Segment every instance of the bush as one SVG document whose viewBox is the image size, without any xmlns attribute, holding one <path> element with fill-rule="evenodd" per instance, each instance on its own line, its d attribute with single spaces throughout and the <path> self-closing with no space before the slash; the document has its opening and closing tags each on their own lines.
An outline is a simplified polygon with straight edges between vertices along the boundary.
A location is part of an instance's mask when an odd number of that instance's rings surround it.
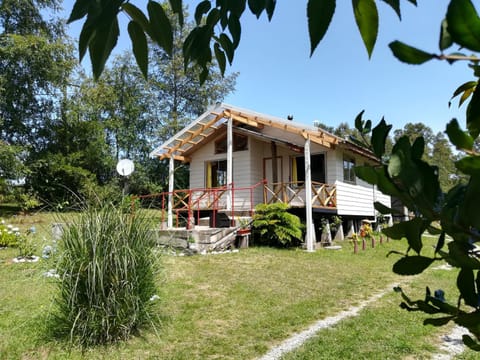
<svg viewBox="0 0 480 360">
<path fill-rule="evenodd" d="M 15 228 L 11 225 L 6 225 L 4 221 L 5 220 L 0 220 L 0 247 L 16 247 L 18 244 L 19 231 L 18 228 Z"/>
<path fill-rule="evenodd" d="M 288 205 L 281 203 L 274 203 L 272 204 L 260 204 L 255 207 L 255 213 L 253 217 L 253 226 L 254 232 L 260 236 L 259 243 L 263 245 L 281 247 L 296 246 L 302 243 L 302 232 L 304 228 L 299 217 L 288 212 Z"/>
<path fill-rule="evenodd" d="M 151 318 L 151 298 L 156 292 L 154 277 L 156 260 L 153 253 L 154 241 L 149 219 L 139 211 L 135 216 L 126 214 L 111 204 L 98 209 L 90 208 L 65 229 L 59 246 L 60 256 L 57 272 L 60 276 L 58 294 L 55 300 L 56 305 L 53 326 L 57 335 L 70 335 L 70 340 L 84 346 L 108 343 L 128 338 Z"/>
</svg>

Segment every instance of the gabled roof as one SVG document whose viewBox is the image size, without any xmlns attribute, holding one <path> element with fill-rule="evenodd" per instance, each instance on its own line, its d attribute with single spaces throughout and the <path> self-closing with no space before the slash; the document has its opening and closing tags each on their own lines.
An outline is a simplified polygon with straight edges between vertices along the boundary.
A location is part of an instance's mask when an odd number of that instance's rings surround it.
<svg viewBox="0 0 480 360">
<path fill-rule="evenodd" d="M 349 141 L 329 133 L 319 128 L 263 114 L 222 103 L 218 103 L 208 110 L 180 131 L 151 152 L 149 156 L 163 159 L 172 157 L 185 163 L 190 161 L 189 156 L 194 150 L 214 137 L 224 128 L 229 118 L 232 118 L 235 127 L 240 128 L 251 133 L 253 132 L 260 134 L 266 126 L 273 131 L 275 139 L 300 147 L 304 145 L 305 140 L 309 138 L 311 142 L 321 145 L 327 148 L 333 148 L 338 145 L 373 160 L 377 160 L 373 154 Z"/>
</svg>

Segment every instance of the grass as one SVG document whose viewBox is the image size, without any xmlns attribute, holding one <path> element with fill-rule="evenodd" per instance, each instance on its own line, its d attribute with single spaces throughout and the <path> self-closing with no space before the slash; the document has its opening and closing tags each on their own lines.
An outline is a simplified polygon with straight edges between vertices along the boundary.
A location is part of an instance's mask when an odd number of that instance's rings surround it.
<svg viewBox="0 0 480 360">
<path fill-rule="evenodd" d="M 107 347 L 94 347 L 83 353 L 80 349 L 65 347 L 65 343 L 55 341 L 45 335 L 44 329 L 55 286 L 54 281 L 41 275 L 53 265 L 48 261 L 31 264 L 13 264 L 10 260 L 16 251 L 8 249 L 0 252 L 0 359 L 24 358 L 91 359 L 252 359 L 258 357 L 294 333 L 303 330 L 317 320 L 354 306 L 393 283 L 407 280 L 408 285 L 403 286 L 413 299 L 424 298 L 424 285 L 433 284 L 432 289 L 443 287 L 448 299 L 456 299 L 454 284 L 455 272 L 430 270 L 421 276 L 402 278 L 390 272 L 395 258 L 384 256 L 391 250 L 405 250 L 405 243 L 391 241 L 354 255 L 352 245 L 346 242 L 340 251 L 325 250 L 309 253 L 299 250 L 278 250 L 267 248 L 251 248 L 234 253 L 220 255 L 185 257 L 160 257 L 163 271 L 157 275 L 156 282 L 161 291 L 156 307 L 160 322 L 156 329 L 147 330 L 126 342 Z M 423 358 L 434 352 L 440 335 L 448 329 L 421 325 L 426 314 L 399 309 L 400 297 L 392 292 L 386 295 L 355 318 L 347 319 L 330 330 L 322 331 L 319 336 L 297 351 L 288 355 L 285 359 L 358 358 Z M 39 232 L 47 236 L 52 215 L 42 215 L 38 228 L 45 227 Z M 24 219 L 22 226 L 29 226 L 28 220 Z"/>
</svg>

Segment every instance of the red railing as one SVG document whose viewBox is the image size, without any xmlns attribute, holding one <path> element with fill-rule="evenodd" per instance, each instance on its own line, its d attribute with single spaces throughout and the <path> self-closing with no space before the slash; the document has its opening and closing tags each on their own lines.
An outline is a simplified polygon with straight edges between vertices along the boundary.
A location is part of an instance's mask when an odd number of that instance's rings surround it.
<svg viewBox="0 0 480 360">
<path fill-rule="evenodd" d="M 153 203 L 160 202 L 161 212 L 161 223 L 163 228 L 168 207 L 168 199 L 171 194 L 173 203 L 172 210 L 175 214 L 175 226 L 179 228 L 180 222 L 179 218 L 181 213 L 187 213 L 186 224 L 187 229 L 191 227 L 191 222 L 194 218 L 194 213 L 196 213 L 196 219 L 198 224 L 200 217 L 201 210 L 212 210 L 213 222 L 216 223 L 215 214 L 220 210 L 227 210 L 229 201 L 227 201 L 228 194 L 231 193 L 231 216 L 232 222 L 236 211 L 248 211 L 252 216 L 255 205 L 254 193 L 257 188 L 263 188 L 265 181 L 262 181 L 254 185 L 246 187 L 235 187 L 232 183 L 230 187 L 226 186 L 215 188 L 202 188 L 175 190 L 172 192 L 166 192 L 132 197 L 132 208 L 135 208 L 135 204 L 138 200 L 142 202 L 149 200 Z"/>
</svg>

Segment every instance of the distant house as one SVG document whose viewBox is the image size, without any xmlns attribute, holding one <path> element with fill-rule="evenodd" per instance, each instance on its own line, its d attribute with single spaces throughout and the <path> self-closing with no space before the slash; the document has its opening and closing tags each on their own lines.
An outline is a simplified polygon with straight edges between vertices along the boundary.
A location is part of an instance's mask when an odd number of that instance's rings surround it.
<svg viewBox="0 0 480 360">
<path fill-rule="evenodd" d="M 306 244 L 309 249 L 313 246 L 316 225 L 322 217 L 340 215 L 346 224 L 358 223 L 363 218 L 375 219 L 374 200 L 390 206 L 390 197 L 383 194 L 374 187 L 356 178 L 353 168 L 357 165 L 374 164 L 379 162 L 373 154 L 349 141 L 317 128 L 225 104 L 217 104 L 153 151 L 151 155 L 160 159 L 170 159 L 169 191 L 163 203 L 168 213 L 168 227 L 173 227 L 176 214 L 183 213 L 188 219 L 188 224 L 197 223 L 199 216 L 209 212 L 228 212 L 231 217 L 253 211 L 255 205 L 261 203 L 284 202 L 306 220 L 307 226 Z M 190 189 L 173 190 L 175 160 L 189 164 Z"/>
</svg>

